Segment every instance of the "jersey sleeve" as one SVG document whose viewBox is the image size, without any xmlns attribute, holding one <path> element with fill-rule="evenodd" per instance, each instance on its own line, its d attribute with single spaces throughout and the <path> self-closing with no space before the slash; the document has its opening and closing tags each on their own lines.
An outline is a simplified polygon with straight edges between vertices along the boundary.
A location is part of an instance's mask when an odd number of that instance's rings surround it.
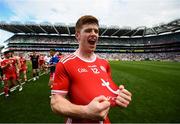
<svg viewBox="0 0 180 124">
<path fill-rule="evenodd" d="M 1 67 L 5 66 L 6 64 L 4 60 L 2 61 L 1 62 Z"/>
<path fill-rule="evenodd" d="M 69 80 L 68 73 L 67 73 L 65 68 L 63 64 L 60 62 L 56 65 L 56 68 L 54 76 L 54 80 L 52 86 L 51 94 L 57 94 L 66 95 L 68 93 L 69 85 Z"/>
<path fill-rule="evenodd" d="M 111 72 L 111 70 L 110 65 L 108 61 L 106 61 L 106 70 L 110 78 L 112 79 Z"/>
</svg>

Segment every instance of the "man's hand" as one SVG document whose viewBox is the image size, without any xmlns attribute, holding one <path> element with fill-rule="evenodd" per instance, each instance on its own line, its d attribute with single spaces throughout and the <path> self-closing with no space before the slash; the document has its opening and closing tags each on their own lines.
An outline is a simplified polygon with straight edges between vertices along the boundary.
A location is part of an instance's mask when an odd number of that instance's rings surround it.
<svg viewBox="0 0 180 124">
<path fill-rule="evenodd" d="M 130 103 L 132 94 L 127 90 L 125 89 L 123 85 L 120 85 L 119 88 L 120 91 L 117 97 L 115 103 L 116 101 L 116 104 L 122 107 L 127 107 L 129 104 Z"/>
<path fill-rule="evenodd" d="M 109 111 L 110 107 L 110 103 L 105 96 L 98 96 L 100 97 L 95 97 L 89 104 L 85 106 L 85 111 L 86 113 L 89 117 L 89 119 L 98 120 L 104 120 L 106 117 Z"/>
</svg>

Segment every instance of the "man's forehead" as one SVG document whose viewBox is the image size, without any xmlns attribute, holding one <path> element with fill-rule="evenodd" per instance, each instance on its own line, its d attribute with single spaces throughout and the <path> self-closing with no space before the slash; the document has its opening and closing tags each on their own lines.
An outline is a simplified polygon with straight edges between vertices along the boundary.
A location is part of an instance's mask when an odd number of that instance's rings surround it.
<svg viewBox="0 0 180 124">
<path fill-rule="evenodd" d="M 99 30 L 99 26 L 96 24 L 86 24 L 82 26 L 81 30 L 91 29 L 95 30 L 93 29 L 98 30 Z"/>
</svg>

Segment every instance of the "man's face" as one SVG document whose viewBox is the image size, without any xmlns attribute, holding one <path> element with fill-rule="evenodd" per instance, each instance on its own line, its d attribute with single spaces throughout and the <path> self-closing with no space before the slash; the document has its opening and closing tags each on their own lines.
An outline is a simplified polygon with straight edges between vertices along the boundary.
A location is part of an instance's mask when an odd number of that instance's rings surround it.
<svg viewBox="0 0 180 124">
<path fill-rule="evenodd" d="M 97 40 L 98 42 L 99 32 L 98 25 L 94 24 L 86 24 L 84 25 L 83 25 L 79 32 L 76 32 L 76 37 L 79 43 L 79 49 L 85 52 L 94 52 L 96 48 Z"/>
<path fill-rule="evenodd" d="M 50 51 L 50 56 L 54 56 L 55 52 L 54 51 Z"/>
<path fill-rule="evenodd" d="M 11 54 L 9 51 L 8 53 L 4 54 L 5 59 L 6 58 L 10 58 Z"/>
</svg>

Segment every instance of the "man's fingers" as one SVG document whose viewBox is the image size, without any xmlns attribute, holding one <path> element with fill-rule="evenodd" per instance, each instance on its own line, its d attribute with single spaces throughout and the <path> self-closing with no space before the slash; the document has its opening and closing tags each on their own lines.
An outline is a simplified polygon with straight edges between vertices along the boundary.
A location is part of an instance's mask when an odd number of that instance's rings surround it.
<svg viewBox="0 0 180 124">
<path fill-rule="evenodd" d="M 126 104 L 122 102 L 117 99 L 116 100 L 116 104 L 122 107 L 127 107 L 127 104 Z"/>
<path fill-rule="evenodd" d="M 132 95 L 128 90 L 124 89 L 122 89 L 121 92 L 129 96 L 133 96 Z"/>
<path fill-rule="evenodd" d="M 101 111 L 107 109 L 109 106 L 110 108 L 110 102 L 108 100 L 105 96 L 97 96 L 99 97 L 95 97 L 94 99 L 97 103 L 98 101 L 99 107 Z"/>
<path fill-rule="evenodd" d="M 120 85 L 119 88 L 121 90 L 125 89 L 124 88 L 124 85 Z"/>
<path fill-rule="evenodd" d="M 107 101 L 102 101 L 104 102 L 99 103 L 99 107 L 101 111 L 109 108 L 110 106 L 110 102 L 106 100 Z"/>
<path fill-rule="evenodd" d="M 129 101 L 131 101 L 131 96 L 126 94 L 122 92 L 118 94 L 120 95 L 119 96 Z"/>
<path fill-rule="evenodd" d="M 119 96 L 115 99 L 122 103 L 128 105 L 129 103 L 129 101 L 120 96 Z"/>
<path fill-rule="evenodd" d="M 101 95 L 101 96 L 96 97 L 93 99 L 99 102 L 105 101 L 108 100 L 105 96 Z"/>
</svg>

